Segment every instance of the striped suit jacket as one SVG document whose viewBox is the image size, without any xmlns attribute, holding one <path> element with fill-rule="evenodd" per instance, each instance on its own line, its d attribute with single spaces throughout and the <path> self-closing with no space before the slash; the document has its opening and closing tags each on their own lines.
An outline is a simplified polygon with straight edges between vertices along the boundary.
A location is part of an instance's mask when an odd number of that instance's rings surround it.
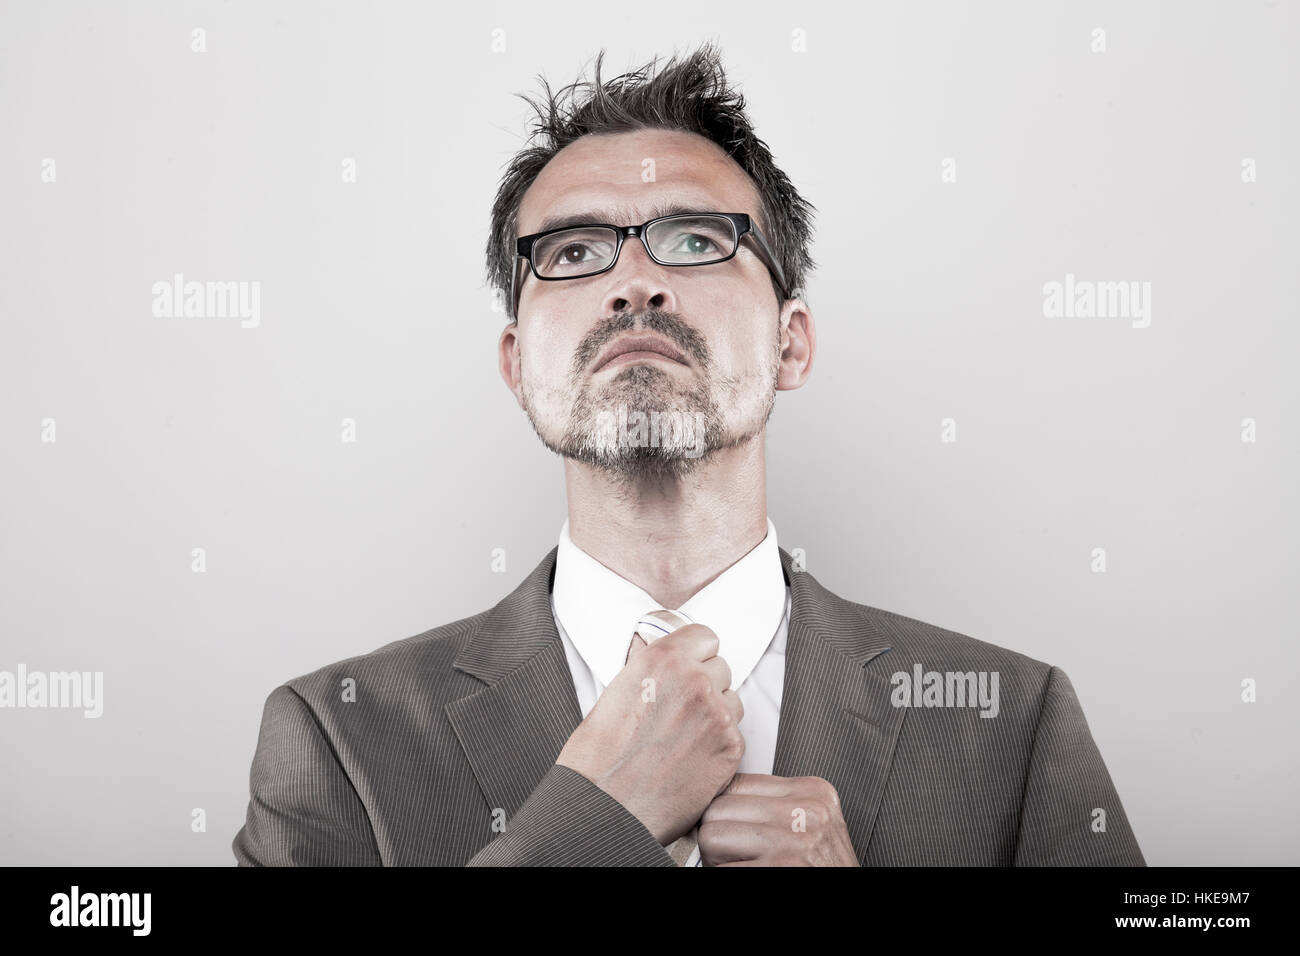
<svg viewBox="0 0 1300 956">
<path fill-rule="evenodd" d="M 277 687 L 267 698 L 251 770 L 248 815 L 232 844 L 238 865 L 674 865 L 668 853 L 634 815 L 584 776 L 554 762 L 582 716 L 549 601 L 557 550 L 553 549 L 519 586 L 490 610 L 312 672 Z M 1146 865 L 1068 677 L 1061 669 L 951 631 L 842 599 L 796 568 L 783 548 L 780 555 L 791 600 L 785 675 L 773 774 L 822 777 L 837 787 L 851 843 L 863 865 Z M 998 674 L 998 712 L 993 718 L 969 706 L 900 706 L 901 673 L 913 674 L 919 664 L 924 671 Z"/>
</svg>

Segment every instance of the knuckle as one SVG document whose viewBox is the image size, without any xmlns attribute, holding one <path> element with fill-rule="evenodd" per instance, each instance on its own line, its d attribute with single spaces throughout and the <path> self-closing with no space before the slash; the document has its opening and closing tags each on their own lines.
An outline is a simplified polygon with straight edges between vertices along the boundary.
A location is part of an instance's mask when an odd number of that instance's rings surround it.
<svg viewBox="0 0 1300 956">
<path fill-rule="evenodd" d="M 712 845 L 720 838 L 724 824 L 720 821 L 704 819 L 699 826 L 697 836 L 697 843 L 703 848 Z"/>
<path fill-rule="evenodd" d="M 708 675 L 700 671 L 694 671 L 688 679 L 687 690 L 691 698 L 698 701 L 707 700 L 712 690 L 712 683 Z"/>
<path fill-rule="evenodd" d="M 733 729 L 728 731 L 725 739 L 724 748 L 724 753 L 730 761 L 737 762 L 742 758 L 745 752 L 745 742 L 743 737 L 739 732 L 734 730 L 734 724 Z"/>
<path fill-rule="evenodd" d="M 796 777 L 797 788 L 799 792 L 807 795 L 806 799 L 819 801 L 832 808 L 838 808 L 840 804 L 838 792 L 834 785 L 824 778 L 813 776 Z"/>
<path fill-rule="evenodd" d="M 739 723 L 745 719 L 745 701 L 741 700 L 740 695 L 730 688 L 726 688 L 722 693 L 723 703 L 727 709 L 727 713 L 735 713 L 736 717 L 736 723 Z"/>
<path fill-rule="evenodd" d="M 821 830 L 828 826 L 832 818 L 830 810 L 824 803 L 818 802 L 812 802 L 808 808 L 808 814 L 811 819 L 810 821 L 817 830 Z"/>
</svg>

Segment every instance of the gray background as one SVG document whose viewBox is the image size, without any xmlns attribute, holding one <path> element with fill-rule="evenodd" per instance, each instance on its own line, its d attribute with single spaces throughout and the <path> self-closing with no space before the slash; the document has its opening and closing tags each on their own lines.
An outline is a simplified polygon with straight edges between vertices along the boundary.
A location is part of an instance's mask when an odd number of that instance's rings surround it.
<svg viewBox="0 0 1300 956">
<path fill-rule="evenodd" d="M 932 622 L 1058 665 L 1069 673 L 1150 864 L 1298 864 L 1297 439 L 1297 9 L 1293 3 L 887 4 L 603 4 L 29 3 L 0 4 L 0 454 L 0 669 L 104 671 L 104 716 L 88 721 L 78 711 L 0 710 L 0 861 L 25 864 L 231 864 L 264 698 L 285 679 L 490 607 L 552 548 L 565 515 L 562 474 L 497 376 L 495 346 L 502 323 L 480 272 L 489 207 L 500 168 L 520 143 L 537 72 L 563 86 L 603 46 L 613 73 L 714 37 L 778 161 L 819 211 L 811 300 L 821 345 L 810 384 L 779 396 L 769 430 L 769 509 L 783 547 L 805 549 L 809 571 L 841 596 Z M 261 323 L 153 317 L 151 285 L 178 272 L 191 279 L 261 281 Z M 1042 285 L 1071 272 L 1081 279 L 1152 282 L 1152 321 L 1044 318 Z M 356 157 L 358 182 L 341 183 L 342 158 Z M 1108 572 L 1091 573 L 1092 548 L 1106 548 Z M 207 573 L 191 573 L 193 547 L 207 549 Z M 340 419 L 357 420 L 357 442 L 340 441 Z M 1240 441 L 1244 417 L 1258 420 L 1258 442 Z M 40 441 L 41 419 L 57 420 L 57 443 Z M 939 441 L 945 417 L 957 420 L 958 442 Z M 1258 680 L 1258 703 L 1240 701 L 1246 677 Z M 957 160 L 957 182 L 940 181 L 943 157 Z M 190 51 L 194 27 L 207 30 L 207 53 Z M 1242 183 L 1242 158 L 1257 161 L 1258 182 Z M 1093 27 L 1106 29 L 1106 53 L 1091 53 Z M 207 832 L 191 832 L 192 808 L 205 808 Z M 40 181 L 44 158 L 56 159 L 57 183 Z M 492 549 L 505 548 L 506 574 L 492 573 Z M 792 30 L 806 30 L 807 52 L 791 52 Z M 492 30 L 505 30 L 506 52 L 492 53 Z"/>
</svg>

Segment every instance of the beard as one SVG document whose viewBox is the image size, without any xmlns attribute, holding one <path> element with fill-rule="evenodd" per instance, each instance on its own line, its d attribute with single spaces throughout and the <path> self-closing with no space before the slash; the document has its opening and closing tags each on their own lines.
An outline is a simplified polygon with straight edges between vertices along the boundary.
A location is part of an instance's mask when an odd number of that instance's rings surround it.
<svg viewBox="0 0 1300 956">
<path fill-rule="evenodd" d="M 622 331 L 635 327 L 637 318 L 629 315 L 617 316 L 595 329 L 577 350 L 566 389 L 542 388 L 549 406 L 558 406 L 551 420 L 562 419 L 559 429 L 547 429 L 547 417 L 538 406 L 538 395 L 525 374 L 522 392 L 524 409 L 543 444 L 554 453 L 594 466 L 621 484 L 682 479 L 720 451 L 747 443 L 762 431 L 773 410 L 780 356 L 778 336 L 768 367 L 744 378 L 710 378 L 711 357 L 703 339 L 674 315 L 652 310 L 639 317 L 647 328 L 662 333 L 696 361 L 698 379 L 689 383 L 656 365 L 629 365 L 598 386 L 586 370 L 603 345 Z"/>
</svg>

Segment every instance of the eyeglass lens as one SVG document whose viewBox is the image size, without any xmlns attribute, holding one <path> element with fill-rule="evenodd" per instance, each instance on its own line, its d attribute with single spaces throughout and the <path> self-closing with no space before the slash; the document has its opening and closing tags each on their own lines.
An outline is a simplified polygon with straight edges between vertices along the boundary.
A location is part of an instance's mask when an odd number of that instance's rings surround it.
<svg viewBox="0 0 1300 956">
<path fill-rule="evenodd" d="M 736 253 L 737 233 L 730 218 L 714 216 L 688 216 L 670 218 L 653 223 L 644 233 L 645 245 L 655 259 L 667 264 L 700 265 L 723 260 Z M 609 227 L 581 226 L 553 233 L 538 240 L 533 246 L 532 259 L 537 272 L 544 277 L 575 278 L 601 271 L 610 265 L 618 245 L 618 233 Z"/>
</svg>

